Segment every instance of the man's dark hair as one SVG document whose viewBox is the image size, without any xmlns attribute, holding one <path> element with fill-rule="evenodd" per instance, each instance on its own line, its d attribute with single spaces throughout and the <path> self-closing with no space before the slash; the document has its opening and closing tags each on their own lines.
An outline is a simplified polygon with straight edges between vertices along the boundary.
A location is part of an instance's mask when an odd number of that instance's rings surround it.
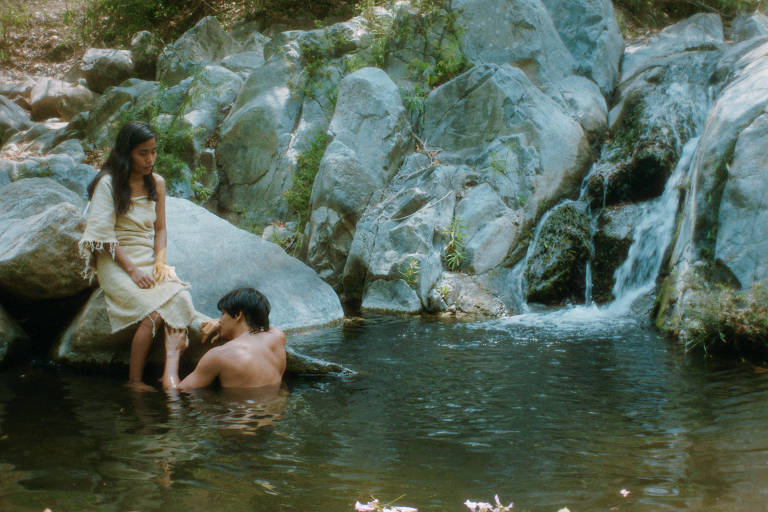
<svg viewBox="0 0 768 512">
<path fill-rule="evenodd" d="M 217 307 L 220 311 L 225 312 L 230 316 L 233 317 L 242 312 L 248 325 L 252 330 L 269 329 L 269 322 L 270 304 L 267 298 L 263 294 L 251 287 L 240 287 L 232 290 L 223 296 L 218 302 Z"/>
</svg>

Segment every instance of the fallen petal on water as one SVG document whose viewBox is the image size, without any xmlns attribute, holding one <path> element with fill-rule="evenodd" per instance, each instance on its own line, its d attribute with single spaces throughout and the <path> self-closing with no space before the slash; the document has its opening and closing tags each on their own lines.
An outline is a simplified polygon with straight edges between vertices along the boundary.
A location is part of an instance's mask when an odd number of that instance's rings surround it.
<svg viewBox="0 0 768 512">
<path fill-rule="evenodd" d="M 622 489 L 618 492 L 625 498 L 630 494 L 630 491 L 626 489 Z"/>
</svg>

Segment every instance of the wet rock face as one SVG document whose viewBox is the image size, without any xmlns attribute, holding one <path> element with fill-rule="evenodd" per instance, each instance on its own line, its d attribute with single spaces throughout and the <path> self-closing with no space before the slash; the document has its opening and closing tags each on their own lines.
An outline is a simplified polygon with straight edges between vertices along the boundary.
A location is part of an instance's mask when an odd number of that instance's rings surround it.
<svg viewBox="0 0 768 512">
<path fill-rule="evenodd" d="M 554 208 L 543 222 L 539 234 L 532 251 L 529 255 L 525 275 L 527 286 L 527 300 L 535 302 L 554 304 L 567 300 L 580 303 L 584 301 L 586 269 L 586 265 L 590 255 L 590 239 L 589 220 L 585 205 L 570 200 Z"/>
<path fill-rule="evenodd" d="M 659 196 L 678 159 L 683 145 L 703 129 L 717 86 L 715 71 L 721 55 L 722 27 L 718 17 L 698 16 L 668 28 L 646 44 L 628 48 L 624 68 L 624 79 L 617 88 L 619 101 L 610 113 L 611 137 L 602 148 L 600 157 L 591 171 L 586 193 L 592 208 L 642 201 Z"/>
<path fill-rule="evenodd" d="M 633 242 L 633 234 L 634 228 L 639 219 L 640 206 L 630 204 L 622 206 L 605 208 L 599 215 L 596 232 L 593 238 L 594 252 L 592 262 L 592 277 L 593 281 L 592 298 L 596 303 L 607 303 L 615 298 L 612 293 L 615 282 L 614 273 L 627 257 L 629 249 Z"/>
</svg>

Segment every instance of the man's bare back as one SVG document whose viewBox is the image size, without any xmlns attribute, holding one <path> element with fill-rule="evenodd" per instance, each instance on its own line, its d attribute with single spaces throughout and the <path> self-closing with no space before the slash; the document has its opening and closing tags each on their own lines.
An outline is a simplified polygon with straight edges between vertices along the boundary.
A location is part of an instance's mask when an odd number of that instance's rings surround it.
<svg viewBox="0 0 768 512">
<path fill-rule="evenodd" d="M 286 366 L 286 355 L 285 350 L 286 338 L 283 332 L 274 326 L 267 331 L 254 333 L 247 332 L 221 346 L 211 349 L 204 357 L 209 355 L 213 358 L 217 359 L 220 369 L 218 376 L 223 387 L 250 388 L 275 384 L 280 382 Z"/>
<path fill-rule="evenodd" d="M 218 377 L 223 388 L 253 388 L 279 384 L 286 367 L 286 336 L 280 329 L 268 324 L 269 304 L 266 297 L 251 288 L 241 288 L 228 293 L 218 302 L 222 314 L 218 319 L 205 322 L 200 326 L 204 341 L 209 338 L 231 340 L 223 345 L 213 348 L 203 355 L 193 372 L 179 382 L 178 373 L 179 359 L 187 345 L 186 331 L 167 328 L 165 370 L 162 380 L 164 388 L 194 389 L 208 386 Z"/>
</svg>

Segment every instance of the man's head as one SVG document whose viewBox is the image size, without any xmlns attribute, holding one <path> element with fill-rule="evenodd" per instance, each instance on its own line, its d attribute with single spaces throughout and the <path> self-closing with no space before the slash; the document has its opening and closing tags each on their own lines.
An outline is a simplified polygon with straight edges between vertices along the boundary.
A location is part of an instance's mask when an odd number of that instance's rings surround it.
<svg viewBox="0 0 768 512">
<path fill-rule="evenodd" d="M 217 305 L 218 309 L 233 318 L 242 313 L 246 322 L 251 330 L 269 330 L 269 322 L 270 304 L 267 298 L 263 294 L 251 287 L 241 287 L 233 290 L 224 295 L 219 301 Z"/>
</svg>

